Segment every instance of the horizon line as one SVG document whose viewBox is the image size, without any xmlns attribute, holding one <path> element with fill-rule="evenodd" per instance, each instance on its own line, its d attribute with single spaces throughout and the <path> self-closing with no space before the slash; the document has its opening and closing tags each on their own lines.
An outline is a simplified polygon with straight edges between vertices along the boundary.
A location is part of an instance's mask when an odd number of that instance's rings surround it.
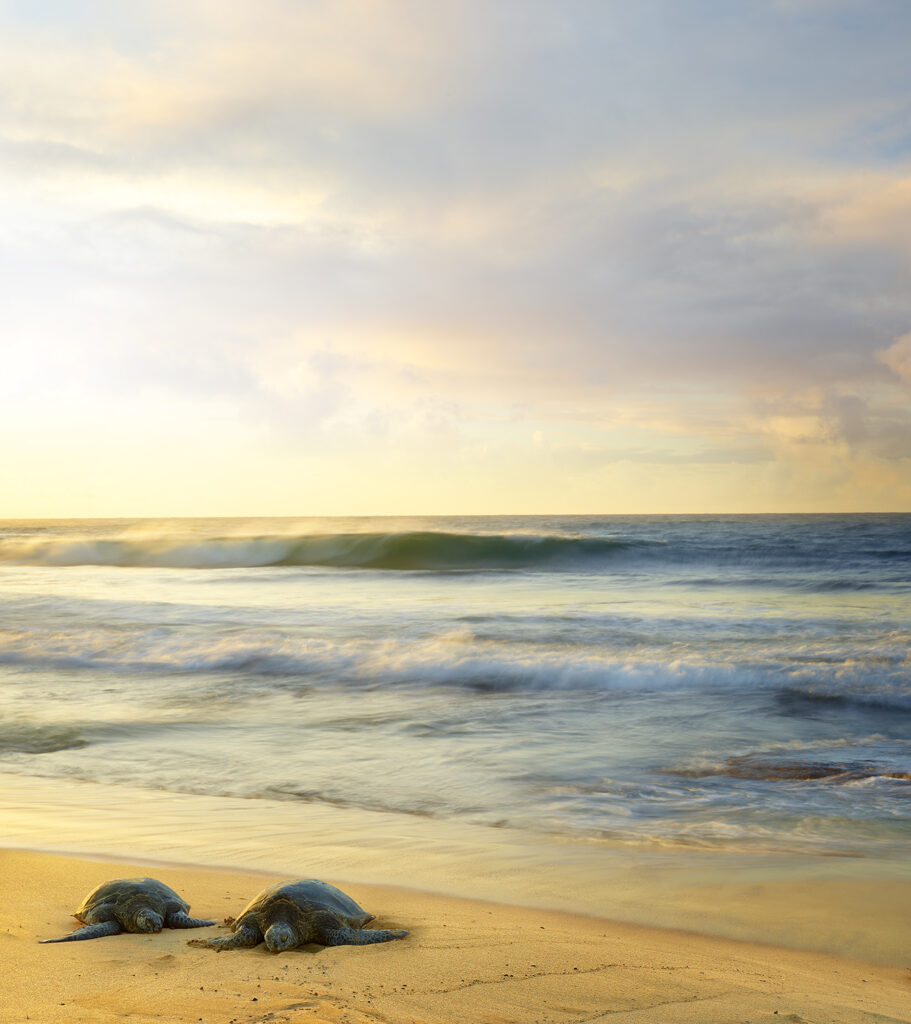
<svg viewBox="0 0 911 1024">
<path fill-rule="evenodd" d="M 205 514 L 77 515 L 24 515 L 0 516 L 0 523 L 31 522 L 153 520 L 276 519 L 298 520 L 303 519 L 445 519 L 468 518 L 579 518 L 602 517 L 660 517 L 817 516 L 868 516 L 911 515 L 911 509 L 889 509 L 885 510 L 791 510 L 724 511 L 668 512 L 661 511 L 639 512 L 451 512 L 313 513 L 261 513 Z"/>
</svg>

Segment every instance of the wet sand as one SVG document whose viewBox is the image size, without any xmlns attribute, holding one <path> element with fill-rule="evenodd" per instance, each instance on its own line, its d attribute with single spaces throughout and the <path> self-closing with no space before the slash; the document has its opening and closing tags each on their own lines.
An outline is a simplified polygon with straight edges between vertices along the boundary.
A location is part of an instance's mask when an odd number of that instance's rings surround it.
<svg viewBox="0 0 911 1024">
<path fill-rule="evenodd" d="M 185 894 L 195 914 L 220 920 L 237 912 L 260 888 L 282 876 L 250 871 L 207 870 L 173 865 L 94 860 L 14 850 L 0 850 L 0 938 L 4 979 L 0 994 L 0 1020 L 46 1024 L 146 1021 L 217 1024 L 317 1022 L 408 1024 L 616 1021 L 644 1022 L 836 1022 L 911 1021 L 911 970 L 906 966 L 874 965 L 861 960 L 574 915 L 438 895 L 397 887 L 336 882 L 377 917 L 376 926 L 410 929 L 406 939 L 363 947 L 309 947 L 273 956 L 263 949 L 217 952 L 186 945 L 189 938 L 226 933 L 224 924 L 191 932 L 166 930 L 156 935 L 123 935 L 66 944 L 39 945 L 37 940 L 66 934 L 76 924 L 69 915 L 86 892 L 110 877 L 153 875 Z"/>
</svg>

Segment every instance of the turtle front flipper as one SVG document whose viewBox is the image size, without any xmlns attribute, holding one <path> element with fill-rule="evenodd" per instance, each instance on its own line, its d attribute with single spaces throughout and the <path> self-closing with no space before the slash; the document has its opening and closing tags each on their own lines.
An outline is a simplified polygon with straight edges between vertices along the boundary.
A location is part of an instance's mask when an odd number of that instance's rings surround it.
<svg viewBox="0 0 911 1024">
<path fill-rule="evenodd" d="M 340 926 L 333 929 L 326 928 L 321 931 L 319 937 L 316 941 L 327 946 L 348 945 L 363 945 L 390 941 L 403 938 L 409 934 L 407 930 L 391 930 L 377 929 L 363 930 Z"/>
<path fill-rule="evenodd" d="M 182 911 L 176 911 L 167 915 L 165 922 L 165 926 L 173 929 L 205 927 L 214 925 L 216 921 L 192 918 Z"/>
<path fill-rule="evenodd" d="M 42 944 L 51 943 L 86 940 L 120 933 L 123 929 L 119 923 L 114 920 L 92 924 L 88 924 L 66 936 L 59 938 L 44 940 L 39 940 Z"/>
<path fill-rule="evenodd" d="M 188 945 L 215 949 L 219 951 L 227 949 L 246 948 L 255 946 L 263 941 L 263 936 L 258 927 L 251 925 L 242 925 L 233 934 L 209 939 L 196 939 L 188 940 Z"/>
</svg>

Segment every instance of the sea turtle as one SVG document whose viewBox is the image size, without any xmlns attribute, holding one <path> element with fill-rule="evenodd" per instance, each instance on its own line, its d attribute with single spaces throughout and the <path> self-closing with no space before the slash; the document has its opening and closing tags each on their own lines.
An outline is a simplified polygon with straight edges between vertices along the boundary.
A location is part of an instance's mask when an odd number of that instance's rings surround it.
<svg viewBox="0 0 911 1024">
<path fill-rule="evenodd" d="M 165 884 L 150 878 L 114 879 L 101 884 L 88 894 L 73 916 L 86 925 L 61 938 L 40 940 L 44 943 L 83 940 L 125 932 L 140 933 L 160 932 L 163 927 L 176 928 L 192 928 L 214 925 L 215 921 L 195 919 L 186 916 L 190 906 Z"/>
<path fill-rule="evenodd" d="M 189 941 L 190 945 L 211 947 L 217 950 L 252 947 L 264 941 L 269 951 L 276 953 L 311 943 L 329 946 L 370 944 L 402 938 L 409 933 L 403 930 L 363 929 L 375 916 L 366 912 L 351 898 L 330 884 L 316 880 L 301 880 L 276 884 L 265 889 L 249 903 L 237 919 L 232 922 L 233 935 Z"/>
</svg>

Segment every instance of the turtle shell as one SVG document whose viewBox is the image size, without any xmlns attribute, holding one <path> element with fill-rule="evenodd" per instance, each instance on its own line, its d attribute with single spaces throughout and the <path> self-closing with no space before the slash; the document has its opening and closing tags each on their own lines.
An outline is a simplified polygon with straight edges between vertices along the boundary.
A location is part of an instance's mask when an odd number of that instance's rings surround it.
<svg viewBox="0 0 911 1024">
<path fill-rule="evenodd" d="M 89 913 L 103 906 L 111 907 L 114 911 L 127 909 L 132 903 L 139 902 L 165 917 L 172 911 L 189 911 L 189 905 L 183 900 L 168 886 L 154 879 L 148 878 L 133 878 L 129 879 L 115 879 L 101 884 L 88 894 L 73 916 L 77 919 L 84 922 Z"/>
<path fill-rule="evenodd" d="M 306 920 L 316 915 L 332 914 L 340 924 L 352 928 L 360 928 L 374 919 L 374 915 L 367 913 L 350 897 L 332 885 L 318 880 L 301 880 L 292 882 L 279 883 L 264 890 L 247 905 L 235 922 L 235 928 L 243 924 L 245 918 L 253 918 L 261 930 L 265 931 L 273 921 L 273 916 L 283 916 L 289 908 L 295 908 Z"/>
</svg>

